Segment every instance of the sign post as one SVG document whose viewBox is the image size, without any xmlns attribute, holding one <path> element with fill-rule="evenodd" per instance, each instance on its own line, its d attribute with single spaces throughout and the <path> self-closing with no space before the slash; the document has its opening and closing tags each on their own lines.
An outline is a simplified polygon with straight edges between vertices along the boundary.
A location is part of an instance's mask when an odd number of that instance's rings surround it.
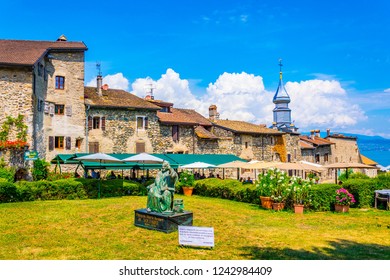
<svg viewBox="0 0 390 280">
<path fill-rule="evenodd" d="M 33 161 L 38 159 L 39 158 L 38 156 L 38 152 L 34 150 L 30 150 L 32 151 L 26 151 L 24 154 L 24 159 L 25 161 L 32 160 L 33 160 Z"/>
</svg>

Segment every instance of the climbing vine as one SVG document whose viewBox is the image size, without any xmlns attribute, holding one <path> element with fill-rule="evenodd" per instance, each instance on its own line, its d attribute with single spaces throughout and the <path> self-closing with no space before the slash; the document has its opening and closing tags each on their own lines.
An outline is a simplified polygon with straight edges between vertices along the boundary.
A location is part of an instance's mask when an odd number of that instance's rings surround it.
<svg viewBox="0 0 390 280">
<path fill-rule="evenodd" d="M 27 126 L 24 122 L 24 116 L 19 114 L 15 119 L 11 116 L 7 116 L 1 127 L 0 136 L 0 149 L 13 148 L 20 148 L 24 147 L 27 143 L 27 131 L 28 127 Z M 8 140 L 10 132 L 12 127 L 15 127 L 17 131 L 16 136 L 16 140 L 12 141 Z"/>
</svg>

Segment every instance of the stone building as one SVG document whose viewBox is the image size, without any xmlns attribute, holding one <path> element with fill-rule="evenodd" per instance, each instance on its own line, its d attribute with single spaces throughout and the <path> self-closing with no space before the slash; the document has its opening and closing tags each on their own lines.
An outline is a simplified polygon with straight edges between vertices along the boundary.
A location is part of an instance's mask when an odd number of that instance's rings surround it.
<svg viewBox="0 0 390 280">
<path fill-rule="evenodd" d="M 326 139 L 335 144 L 331 148 L 332 159 L 331 163 L 361 163 L 361 159 L 356 137 L 341 135 L 343 134 L 331 134 L 329 129 L 327 133 Z"/>
<path fill-rule="evenodd" d="M 33 41 L 11 40 L 0 40 L 0 123 L 3 123 L 7 116 L 15 117 L 20 114 L 24 117 L 24 122 L 27 126 L 27 142 L 28 148 L 38 151 L 41 158 L 51 158 L 63 150 L 74 152 L 76 144 L 70 140 L 85 136 L 85 111 L 83 101 L 84 75 L 84 52 L 88 49 L 83 42 L 68 42 L 63 35 L 56 41 Z"/>
<path fill-rule="evenodd" d="M 302 159 L 306 161 L 311 162 L 322 165 L 331 163 L 333 162 L 332 157 L 332 146 L 334 143 L 326 139 L 320 137 L 320 130 L 312 130 L 310 136 L 304 135 L 300 136 L 300 144 L 302 156 Z"/>
</svg>

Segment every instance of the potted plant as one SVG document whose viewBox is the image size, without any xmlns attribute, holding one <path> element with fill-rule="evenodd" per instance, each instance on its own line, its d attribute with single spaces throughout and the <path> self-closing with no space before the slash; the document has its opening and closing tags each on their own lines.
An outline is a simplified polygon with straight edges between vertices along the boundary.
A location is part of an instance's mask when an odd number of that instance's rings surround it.
<svg viewBox="0 0 390 280">
<path fill-rule="evenodd" d="M 271 175 L 268 171 L 266 174 L 259 174 L 258 177 L 258 181 L 256 181 L 256 190 L 258 195 L 259 195 L 261 203 L 261 206 L 266 209 L 272 209 L 272 205 L 271 192 L 272 191 L 271 186 L 271 178 L 270 180 Z"/>
<path fill-rule="evenodd" d="M 272 206 L 274 210 L 279 210 L 277 211 L 284 209 L 285 202 L 290 193 L 291 190 L 289 184 L 289 178 L 285 172 L 280 170 L 276 168 L 272 168 L 268 170 L 267 174 L 269 174 L 271 193 L 271 198 L 273 202 Z"/>
<path fill-rule="evenodd" d="M 337 212 L 341 212 L 346 213 L 344 212 L 349 212 L 349 206 L 354 203 L 356 202 L 353 195 L 343 188 L 341 188 L 337 190 L 335 196 L 335 211 Z"/>
<path fill-rule="evenodd" d="M 312 186 L 313 184 L 313 180 L 311 179 L 307 179 L 305 180 L 301 178 L 293 176 L 290 181 L 290 185 L 292 193 L 292 197 L 294 205 L 294 212 L 298 214 L 303 214 L 304 204 L 304 202 L 308 199 L 309 195 L 309 190 Z"/>
<path fill-rule="evenodd" d="M 179 183 L 183 190 L 184 195 L 187 196 L 191 196 L 194 188 L 194 181 L 195 183 L 194 175 L 186 170 L 184 170 L 184 171 L 180 173 L 179 179 Z"/>
</svg>

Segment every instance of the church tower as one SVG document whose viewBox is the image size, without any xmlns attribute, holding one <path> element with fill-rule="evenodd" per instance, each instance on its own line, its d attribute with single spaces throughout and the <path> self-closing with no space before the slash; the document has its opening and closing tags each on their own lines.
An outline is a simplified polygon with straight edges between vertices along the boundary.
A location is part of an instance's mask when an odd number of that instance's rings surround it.
<svg viewBox="0 0 390 280">
<path fill-rule="evenodd" d="M 284 86 L 282 78 L 282 61 L 283 60 L 279 59 L 280 72 L 280 76 L 279 83 L 277 90 L 273 98 L 273 103 L 275 104 L 275 108 L 273 110 L 273 126 L 280 130 L 289 130 L 293 125 L 291 121 L 291 109 L 287 106 L 290 102 L 290 98 Z"/>
</svg>

